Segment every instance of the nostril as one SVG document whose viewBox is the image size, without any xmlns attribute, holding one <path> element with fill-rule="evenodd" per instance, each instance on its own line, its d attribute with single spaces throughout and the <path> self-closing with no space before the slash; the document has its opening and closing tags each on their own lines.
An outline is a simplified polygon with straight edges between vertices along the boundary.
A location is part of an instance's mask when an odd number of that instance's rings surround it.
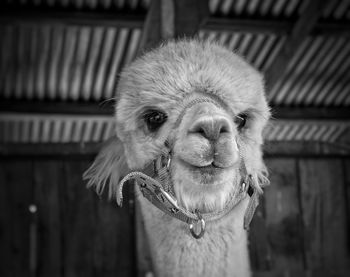
<svg viewBox="0 0 350 277">
<path fill-rule="evenodd" d="M 222 125 L 219 131 L 219 133 L 228 133 L 229 131 L 228 127 L 226 125 Z"/>
</svg>

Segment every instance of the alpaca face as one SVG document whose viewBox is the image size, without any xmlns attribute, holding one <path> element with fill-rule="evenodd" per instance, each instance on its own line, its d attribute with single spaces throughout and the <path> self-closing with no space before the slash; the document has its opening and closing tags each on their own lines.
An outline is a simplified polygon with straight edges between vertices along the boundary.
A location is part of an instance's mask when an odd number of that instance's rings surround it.
<svg viewBox="0 0 350 277">
<path fill-rule="evenodd" d="M 192 106 L 184 111 L 183 118 L 176 129 L 174 141 L 172 171 L 175 193 L 180 204 L 189 210 L 197 209 L 203 212 L 208 212 L 223 208 L 226 201 L 232 193 L 239 178 L 240 157 L 236 139 L 240 128 L 244 127 L 244 119 L 237 124 L 231 114 L 222 107 L 209 103 L 204 102 Z"/>
<path fill-rule="evenodd" d="M 203 212 L 217 211 L 222 209 L 239 184 L 241 178 L 239 168 L 243 158 L 249 173 L 258 178 L 265 171 L 261 156 L 262 130 L 269 116 L 269 111 L 265 98 L 261 76 L 238 56 L 214 43 L 193 41 L 181 41 L 168 43 L 136 60 L 121 75 L 118 90 L 116 111 L 117 135 L 123 144 L 125 156 L 130 169 L 141 169 L 158 156 L 166 140 L 171 144 L 172 160 L 170 169 L 175 193 L 179 204 L 190 210 L 198 209 Z"/>
</svg>

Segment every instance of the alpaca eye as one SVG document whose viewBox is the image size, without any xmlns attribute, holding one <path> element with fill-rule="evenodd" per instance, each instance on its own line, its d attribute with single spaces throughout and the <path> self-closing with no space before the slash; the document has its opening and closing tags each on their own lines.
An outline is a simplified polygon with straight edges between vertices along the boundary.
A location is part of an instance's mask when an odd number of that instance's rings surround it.
<svg viewBox="0 0 350 277">
<path fill-rule="evenodd" d="M 247 119 L 247 115 L 245 114 L 240 114 L 236 116 L 235 119 L 236 120 L 234 120 L 237 125 L 238 130 L 241 130 L 246 124 Z"/>
<path fill-rule="evenodd" d="M 161 126 L 167 119 L 167 115 L 164 113 L 160 111 L 154 110 L 148 110 L 144 115 L 144 119 L 150 132 L 154 132 L 158 130 Z"/>
</svg>

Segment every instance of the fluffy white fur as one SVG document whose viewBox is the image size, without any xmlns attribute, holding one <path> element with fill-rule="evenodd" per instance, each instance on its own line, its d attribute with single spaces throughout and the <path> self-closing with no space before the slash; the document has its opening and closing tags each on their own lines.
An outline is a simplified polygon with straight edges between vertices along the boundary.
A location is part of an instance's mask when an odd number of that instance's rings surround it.
<svg viewBox="0 0 350 277">
<path fill-rule="evenodd" d="M 176 42 L 169 42 L 137 59 L 122 72 L 116 97 L 116 131 L 117 137 L 104 148 L 84 176 L 100 193 L 108 182 L 110 196 L 117 192 L 118 181 L 130 170 L 141 169 L 149 162 L 159 155 L 166 139 L 171 142 L 173 159 L 171 165 L 171 173 L 177 199 L 180 205 L 190 210 L 198 209 L 202 212 L 214 212 L 222 209 L 235 191 L 241 177 L 239 171 L 240 157 L 244 158 L 248 172 L 262 185 L 266 182 L 266 174 L 261 152 L 262 131 L 269 117 L 269 111 L 264 92 L 263 80 L 260 74 L 237 55 L 212 42 L 201 42 L 197 40 L 185 40 Z M 203 238 L 196 240 L 190 234 L 187 225 L 162 213 L 138 193 L 138 200 L 141 206 L 152 254 L 156 276 L 250 276 L 250 270 L 247 246 L 247 235 L 243 227 L 243 218 L 248 202 L 248 196 L 225 217 L 215 222 L 207 224 L 207 229 Z M 167 114 L 168 119 L 157 132 L 150 133 L 142 116 L 147 109 L 157 109 Z M 240 130 L 234 117 L 242 113 L 247 115 L 246 125 Z M 202 102 L 192 105 L 192 101 L 203 97 L 216 100 L 213 102 Z"/>
</svg>

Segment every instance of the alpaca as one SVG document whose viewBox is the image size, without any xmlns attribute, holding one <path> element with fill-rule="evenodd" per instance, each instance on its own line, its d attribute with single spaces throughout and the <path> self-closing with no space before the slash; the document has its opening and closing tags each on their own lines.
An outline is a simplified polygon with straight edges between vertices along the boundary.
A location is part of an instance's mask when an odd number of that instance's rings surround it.
<svg viewBox="0 0 350 277">
<path fill-rule="evenodd" d="M 266 170 L 262 158 L 261 146 L 263 142 L 262 133 L 270 114 L 265 96 L 262 76 L 239 56 L 213 42 L 194 39 L 169 41 L 138 58 L 123 70 L 118 84 L 115 109 L 116 135 L 108 141 L 84 176 L 100 195 L 106 186 L 109 197 L 114 198 L 121 204 L 123 183 L 132 179 L 136 185 L 136 198 L 140 205 L 156 276 L 251 276 L 246 229 L 252 217 L 263 187 L 268 183 Z"/>
</svg>

